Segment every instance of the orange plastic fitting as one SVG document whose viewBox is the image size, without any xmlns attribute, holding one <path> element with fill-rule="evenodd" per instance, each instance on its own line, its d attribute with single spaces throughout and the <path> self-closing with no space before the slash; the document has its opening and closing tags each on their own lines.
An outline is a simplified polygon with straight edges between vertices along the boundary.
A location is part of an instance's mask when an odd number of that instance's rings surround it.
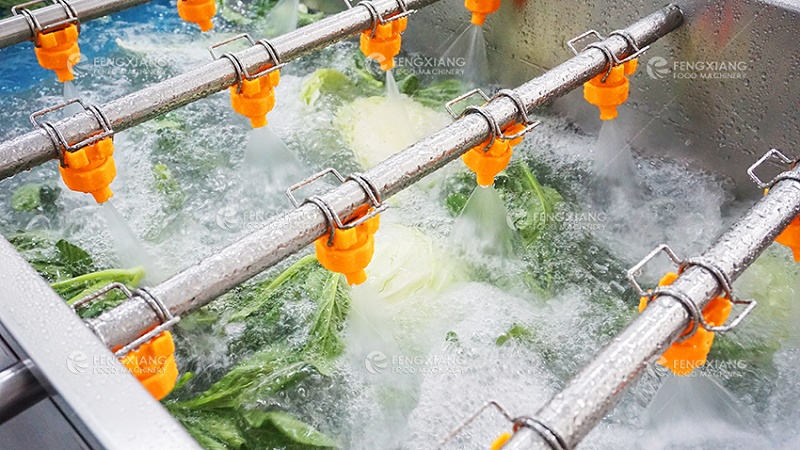
<svg viewBox="0 0 800 450">
<path fill-rule="evenodd" d="M 40 33 L 37 31 L 34 50 L 39 63 L 43 68 L 55 71 L 59 81 L 63 83 L 74 79 L 72 68 L 80 59 L 80 50 L 78 44 L 78 26 L 73 24 L 61 29 L 45 33 Z"/>
<path fill-rule="evenodd" d="M 216 13 L 216 2 L 213 0 L 177 0 L 178 15 L 185 21 L 197 24 L 203 32 L 210 31 L 213 27 L 211 20 Z"/>
<path fill-rule="evenodd" d="M 605 71 L 584 84 L 584 98 L 590 103 L 597 106 L 600 110 L 600 118 L 603 120 L 612 120 L 618 116 L 617 107 L 623 104 L 628 98 L 630 84 L 627 76 L 631 75 L 635 72 L 638 65 L 638 60 L 634 59 L 613 67 L 610 73 L 604 82 Z"/>
<path fill-rule="evenodd" d="M 112 138 L 108 137 L 73 152 L 63 151 L 63 164 L 59 168 L 62 179 L 70 190 L 91 194 L 98 203 L 104 203 L 114 195 L 109 186 L 116 176 L 116 170 L 113 155 L 114 150 Z"/>
<path fill-rule="evenodd" d="M 362 32 L 360 39 L 360 48 L 362 52 L 366 57 L 374 59 L 379 62 L 382 70 L 387 71 L 391 69 L 395 66 L 394 58 L 399 54 L 401 47 L 401 35 L 405 30 L 407 26 L 407 17 L 403 17 L 384 24 L 378 24 L 373 35 L 372 30 Z"/>
<path fill-rule="evenodd" d="M 800 215 L 791 222 L 775 240 L 775 242 L 790 248 L 792 251 L 795 262 L 800 262 Z M 764 196 L 768 193 L 769 189 L 764 189 Z"/>
<path fill-rule="evenodd" d="M 500 0 L 465 0 L 465 6 L 471 13 L 472 11 L 471 23 L 478 26 L 484 25 L 486 17 L 499 9 L 500 5 Z"/>
<path fill-rule="evenodd" d="M 336 229 L 333 238 L 332 245 L 328 245 L 329 239 L 327 235 L 316 240 L 315 244 L 316 254 L 321 265 L 330 271 L 344 274 L 349 285 L 358 285 L 367 280 L 365 269 L 371 261 L 374 251 L 374 235 L 378 230 L 380 223 L 378 215 L 353 228 L 347 229 Z"/>
<path fill-rule="evenodd" d="M 466 152 L 462 157 L 463 162 L 476 174 L 477 181 L 480 186 L 487 187 L 491 186 L 494 182 L 495 177 L 508 166 L 513 152 L 512 147 L 520 143 L 523 138 L 521 136 L 512 140 L 508 140 L 500 138 L 496 138 L 489 149 L 484 151 L 490 141 L 488 140 L 473 148 Z M 520 124 L 514 124 L 507 128 L 506 133 L 511 135 L 519 133 L 525 127 Z"/>
<path fill-rule="evenodd" d="M 178 375 L 178 370 L 174 356 L 175 346 L 170 332 L 164 331 L 137 349 L 128 354 L 120 360 L 126 367 L 139 381 L 157 400 L 161 400 L 174 388 Z"/>
<path fill-rule="evenodd" d="M 796 262 L 800 262 L 800 215 L 794 219 L 780 235 L 776 238 L 775 242 L 787 246 L 792 250 L 794 259 Z"/>
<path fill-rule="evenodd" d="M 242 79 L 241 89 L 240 93 L 236 84 L 230 88 L 232 108 L 237 112 L 249 118 L 253 128 L 259 128 L 267 125 L 267 121 L 266 116 L 273 108 L 276 102 L 274 88 L 279 84 L 280 78 L 279 70 L 275 70 L 253 80 Z"/>
<path fill-rule="evenodd" d="M 705 364 L 714 339 L 715 333 L 698 326 L 694 335 L 683 341 L 673 343 L 663 354 L 659 359 L 658 363 L 668 368 L 677 375 L 682 376 L 688 375 L 695 369 Z M 703 310 L 703 315 L 707 323 L 712 326 L 720 326 L 727 320 L 732 308 L 732 302 L 724 297 L 716 297 L 709 302 Z M 669 271 L 659 282 L 659 286 L 670 285 L 678 278 L 678 274 Z M 639 312 L 643 311 L 651 299 L 646 297 L 641 297 L 639 307 Z M 689 334 L 691 325 L 684 331 L 683 335 Z"/>
<path fill-rule="evenodd" d="M 511 439 L 512 435 L 511 433 L 505 433 L 501 434 L 491 445 L 490 450 L 499 450 Z"/>
</svg>

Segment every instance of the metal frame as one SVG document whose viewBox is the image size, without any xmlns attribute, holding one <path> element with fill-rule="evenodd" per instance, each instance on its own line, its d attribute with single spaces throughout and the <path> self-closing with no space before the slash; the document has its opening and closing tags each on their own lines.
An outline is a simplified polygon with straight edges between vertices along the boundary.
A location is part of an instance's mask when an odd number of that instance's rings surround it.
<svg viewBox="0 0 800 450">
<path fill-rule="evenodd" d="M 140 448 L 151 448 L 155 441 L 160 448 L 181 449 L 200 449 L 196 443 L 183 428 L 142 386 L 124 367 L 100 340 L 84 326 L 83 322 L 4 238 L 0 238 L 0 328 L 9 333 L 3 337 L 28 368 L 18 380 L 24 381 L 28 389 L 34 389 L 30 374 L 53 400 L 64 416 L 89 444 L 91 448 L 121 449 Z M 148 438 L 137 443 L 131 440 L 131 432 Z M 96 364 L 102 364 L 103 371 L 95 371 Z"/>
<path fill-rule="evenodd" d="M 53 5 L 33 10 L 27 10 L 26 7 L 47 0 L 37 0 L 14 7 L 13 12 L 20 10 L 20 13 L 0 21 L 0 49 L 26 41 L 34 39 L 37 28 L 45 31 L 56 29 L 71 23 L 85 22 L 102 17 L 143 4 L 147 3 L 151 0 L 55 0 Z"/>
<path fill-rule="evenodd" d="M 80 21 L 75 10 L 67 0 L 52 0 L 54 5 L 61 6 L 66 16 L 64 19 L 42 25 L 35 14 L 28 7 L 49 1 L 50 0 L 33 0 L 13 6 L 11 10 L 13 16 L 22 15 L 27 21 L 33 37 L 40 33 L 45 33 L 68 27 L 74 23 L 80 31 Z"/>
<path fill-rule="evenodd" d="M 100 106 L 116 132 L 121 131 L 234 85 L 239 77 L 239 72 L 231 60 L 218 60 L 188 72 L 111 101 Z M 374 25 L 374 20 L 367 8 L 352 8 L 270 40 L 274 52 L 270 52 L 266 45 L 257 45 L 235 53 L 236 58 L 247 73 L 255 73 L 265 66 L 277 63 L 272 58 L 272 54 L 278 54 L 285 63 L 331 44 L 352 37 Z M 59 152 L 44 131 L 37 130 L 0 144 L 0 180 L 48 161 L 59 157 Z M 70 142 L 78 142 L 100 131 L 93 117 L 82 112 L 52 124 Z M 380 14 L 388 16 L 403 11 L 397 0 L 376 0 L 371 4 Z M 403 4 L 408 8 L 422 8 L 439 0 L 406 0 Z M 21 19 L 25 30 L 29 31 L 26 21 Z"/>
<path fill-rule="evenodd" d="M 281 62 L 280 56 L 276 49 L 267 39 L 261 39 L 256 42 L 248 33 L 244 33 L 216 43 L 208 47 L 209 52 L 214 60 L 225 58 L 229 60 L 233 66 L 237 76 L 237 93 L 241 93 L 244 80 L 251 81 L 274 71 L 283 68 L 286 64 Z M 251 46 L 262 45 L 268 54 L 271 62 L 267 67 L 251 75 L 236 54 L 228 52 L 218 56 L 214 50 L 242 38 L 246 39 Z"/>
</svg>

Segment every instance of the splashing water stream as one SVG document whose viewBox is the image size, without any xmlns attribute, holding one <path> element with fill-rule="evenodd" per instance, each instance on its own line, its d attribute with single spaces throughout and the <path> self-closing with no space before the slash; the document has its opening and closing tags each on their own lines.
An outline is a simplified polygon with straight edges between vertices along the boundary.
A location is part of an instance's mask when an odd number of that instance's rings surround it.
<svg viewBox="0 0 800 450">
<path fill-rule="evenodd" d="M 249 134 L 244 152 L 244 158 L 241 174 L 244 188 L 260 194 L 270 194 L 281 192 L 302 178 L 302 164 L 286 145 L 281 138 L 272 131 L 269 126 L 259 128 L 253 129 Z"/>
<path fill-rule="evenodd" d="M 635 187 L 635 166 L 630 148 L 616 120 L 609 120 L 603 122 L 594 151 L 594 170 L 598 178 L 610 181 L 615 185 L 631 187 Z"/>
<path fill-rule="evenodd" d="M 100 205 L 100 214 L 105 220 L 109 231 L 112 237 L 114 248 L 120 263 L 125 267 L 133 267 L 140 266 L 145 268 L 146 275 L 145 279 L 147 284 L 156 284 L 166 279 L 166 275 L 155 263 L 155 259 L 147 251 L 126 220 L 110 200 Z"/>
<path fill-rule="evenodd" d="M 469 254 L 480 255 L 509 256 L 512 252 L 512 245 L 514 234 L 508 223 L 508 214 L 502 199 L 497 191 L 493 186 L 487 187 L 478 186 L 469 198 L 454 225 L 450 240 L 453 246 L 464 250 Z"/>
<path fill-rule="evenodd" d="M 408 133 L 412 133 L 412 122 L 408 108 L 405 102 L 394 77 L 392 70 L 387 70 L 386 75 L 385 86 L 386 90 L 385 95 L 387 99 L 386 108 L 392 110 L 397 120 L 394 122 L 396 126 Z"/>
<path fill-rule="evenodd" d="M 489 81 L 489 67 L 485 41 L 483 31 L 483 27 L 471 24 L 457 37 L 441 56 L 450 65 L 460 66 L 463 71 L 461 78 L 474 86 L 485 86 Z"/>
<path fill-rule="evenodd" d="M 767 443 L 755 429 L 753 417 L 745 417 L 746 412 L 726 388 L 701 372 L 686 377 L 668 376 L 661 385 L 645 412 L 645 424 L 638 443 L 638 448 L 658 449 L 677 448 L 763 448 Z M 728 447 L 733 440 L 739 444 L 735 447 Z"/>
<path fill-rule="evenodd" d="M 64 101 L 67 101 L 78 98 L 81 98 L 81 94 L 75 85 L 73 81 L 68 81 L 63 83 L 63 93 Z M 63 116 L 66 117 L 82 112 L 82 109 L 79 104 L 74 103 L 69 105 L 65 107 L 62 111 Z"/>
</svg>

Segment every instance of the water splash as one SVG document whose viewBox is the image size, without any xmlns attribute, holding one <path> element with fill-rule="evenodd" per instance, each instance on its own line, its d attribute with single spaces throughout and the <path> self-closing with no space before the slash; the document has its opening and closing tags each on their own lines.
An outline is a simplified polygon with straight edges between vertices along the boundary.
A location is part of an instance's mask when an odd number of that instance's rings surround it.
<svg viewBox="0 0 800 450">
<path fill-rule="evenodd" d="M 133 267 L 140 266 L 145 268 L 146 276 L 145 281 L 150 284 L 155 284 L 165 279 L 166 275 L 155 263 L 155 259 L 149 254 L 136 234 L 135 234 L 126 220 L 115 206 L 113 202 L 109 200 L 100 205 L 100 214 L 105 220 L 109 231 L 112 237 L 113 243 L 118 260 L 122 267 Z"/>
<path fill-rule="evenodd" d="M 507 256 L 511 254 L 514 234 L 508 223 L 508 215 L 503 201 L 494 187 L 484 187 L 478 186 L 469 198 L 455 223 L 450 239 L 452 245 L 465 251 L 469 255 Z"/>
<path fill-rule="evenodd" d="M 451 61 L 456 65 L 460 66 L 463 71 L 462 79 L 474 86 L 485 86 L 489 81 L 489 67 L 486 47 L 486 43 L 483 32 L 483 27 L 470 24 L 452 43 L 443 54 L 442 58 L 446 61 Z"/>
<path fill-rule="evenodd" d="M 301 179 L 303 172 L 301 163 L 280 137 L 273 132 L 270 127 L 266 126 L 250 131 L 244 153 L 244 159 L 242 167 L 242 176 L 244 187 L 260 194 L 273 194 L 284 190 Z"/>
<path fill-rule="evenodd" d="M 598 177 L 609 180 L 614 180 L 617 185 L 630 185 L 635 183 L 635 165 L 630 147 L 625 138 L 616 120 L 609 120 L 603 122 L 594 151 L 594 171 Z"/>
<path fill-rule="evenodd" d="M 385 94 L 387 98 L 392 99 L 396 99 L 400 98 L 401 94 L 398 86 L 393 74 L 392 69 L 385 72 L 386 77 L 385 84 L 386 92 Z"/>
<path fill-rule="evenodd" d="M 393 124 L 405 133 L 411 134 L 413 129 L 412 124 L 411 113 L 408 108 L 408 103 L 403 100 L 403 95 L 400 91 L 391 69 L 385 72 L 385 93 L 387 101 L 384 106 L 388 109 L 385 115 L 394 117 Z"/>
<path fill-rule="evenodd" d="M 266 17 L 264 26 L 265 32 L 268 37 L 273 37 L 285 34 L 289 32 L 294 31 L 297 27 L 298 20 L 299 0 L 280 0 L 272 9 Z"/>
<path fill-rule="evenodd" d="M 77 88 L 73 81 L 68 81 L 63 83 L 63 93 L 64 101 L 73 100 L 71 99 L 81 98 L 81 94 Z M 83 111 L 79 104 L 74 103 L 67 106 L 62 110 L 63 117 L 67 117 L 79 113 Z"/>
<path fill-rule="evenodd" d="M 752 424 L 756 422 L 749 412 L 736 401 L 729 391 L 712 379 L 706 376 L 679 377 L 670 375 L 665 379 L 645 412 L 645 424 L 639 439 L 638 448 L 656 449 L 679 448 L 730 448 L 729 443 L 735 441 L 744 446 L 738 448 L 767 448 L 765 439 L 761 437 Z"/>
</svg>

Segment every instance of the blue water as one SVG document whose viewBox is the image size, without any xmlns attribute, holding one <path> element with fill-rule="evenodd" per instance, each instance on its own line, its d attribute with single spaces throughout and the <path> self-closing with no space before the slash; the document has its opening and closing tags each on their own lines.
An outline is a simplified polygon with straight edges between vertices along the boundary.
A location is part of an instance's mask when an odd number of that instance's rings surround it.
<svg viewBox="0 0 800 450">
<path fill-rule="evenodd" d="M 90 59 L 100 56 L 107 56 L 119 49 L 114 39 L 120 36 L 119 30 L 128 29 L 146 29 L 156 32 L 171 32 L 181 34 L 194 34 L 199 33 L 195 25 L 184 22 L 178 15 L 174 1 L 166 0 L 157 0 L 110 16 L 81 24 L 79 43 L 81 54 Z M 0 96 L 17 94 L 44 84 L 58 83 L 54 72 L 41 68 L 36 61 L 32 42 L 29 41 L 12 46 L 0 49 L 0 61 L 3 61 L 3 66 L 0 70 Z"/>
</svg>

